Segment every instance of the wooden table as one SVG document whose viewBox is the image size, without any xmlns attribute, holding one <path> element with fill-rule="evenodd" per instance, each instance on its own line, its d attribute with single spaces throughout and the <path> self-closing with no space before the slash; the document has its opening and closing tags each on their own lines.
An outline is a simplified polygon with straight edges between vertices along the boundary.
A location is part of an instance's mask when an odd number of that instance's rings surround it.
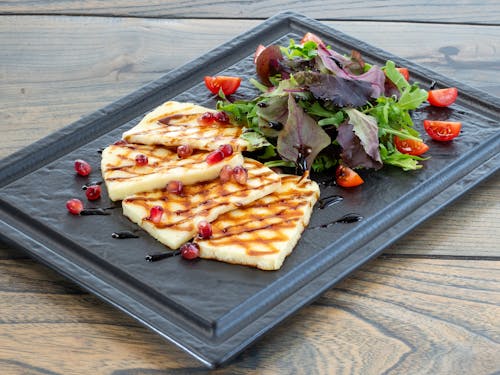
<svg viewBox="0 0 500 375">
<path fill-rule="evenodd" d="M 500 178 L 497 174 L 388 249 L 384 255 L 368 264 L 244 352 L 227 367 L 216 371 L 221 374 L 260 373 L 379 374 L 490 374 L 500 370 Z M 263 19 L 283 9 L 280 1 L 86 1 L 0 2 L 0 123 L 2 134 L 0 153 L 3 157 L 105 105 L 260 23 Z M 0 374 L 190 374 L 205 371 L 202 365 L 136 322 L 19 251 L 0 244 Z M 298 11 L 363 40 L 500 97 L 500 3 L 494 0 L 472 1 L 355 2 L 353 1 L 289 1 L 288 9 Z"/>
</svg>

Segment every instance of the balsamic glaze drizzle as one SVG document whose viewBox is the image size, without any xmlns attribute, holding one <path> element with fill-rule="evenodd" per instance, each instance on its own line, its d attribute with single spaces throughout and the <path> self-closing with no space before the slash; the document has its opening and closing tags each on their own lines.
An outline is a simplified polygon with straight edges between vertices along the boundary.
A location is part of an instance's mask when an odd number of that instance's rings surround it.
<svg viewBox="0 0 500 375">
<path fill-rule="evenodd" d="M 296 173 L 297 175 L 301 175 L 305 173 L 308 169 L 307 162 L 307 157 L 312 153 L 312 149 L 309 146 L 301 144 L 302 145 L 295 146 L 295 147 L 298 151 L 297 159 L 295 163 L 296 165 Z"/>
<path fill-rule="evenodd" d="M 101 180 L 97 181 L 94 181 L 87 183 L 83 185 L 82 186 L 82 190 L 86 190 L 89 186 L 96 185 L 100 185 L 104 182 Z"/>
<path fill-rule="evenodd" d="M 180 249 L 175 251 L 170 251 L 158 253 L 155 253 L 146 255 L 145 260 L 149 262 L 153 262 L 168 258 L 182 254 L 181 253 Z"/>
<path fill-rule="evenodd" d="M 323 224 L 317 226 L 311 227 L 308 229 L 326 228 L 331 226 L 335 224 L 349 224 L 353 223 L 358 222 L 364 219 L 362 215 L 354 213 L 349 213 L 336 220 Z"/>
<path fill-rule="evenodd" d="M 111 234 L 112 238 L 119 239 L 138 238 L 140 237 L 129 231 L 120 231 L 118 232 L 114 232 Z"/>
<path fill-rule="evenodd" d="M 342 201 L 344 199 L 342 196 L 338 195 L 332 195 L 330 196 L 329 196 L 322 198 L 318 201 L 318 205 L 319 209 L 324 209 Z"/>
<path fill-rule="evenodd" d="M 105 211 L 107 210 L 106 209 L 100 208 L 89 208 L 82 210 L 80 213 L 80 215 L 84 216 L 97 215 L 110 215 L 110 213 Z"/>
</svg>

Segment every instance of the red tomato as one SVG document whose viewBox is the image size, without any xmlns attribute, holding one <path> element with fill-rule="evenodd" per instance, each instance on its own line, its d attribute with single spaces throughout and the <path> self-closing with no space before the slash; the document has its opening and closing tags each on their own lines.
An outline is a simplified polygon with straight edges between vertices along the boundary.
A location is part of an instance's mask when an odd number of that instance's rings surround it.
<svg viewBox="0 0 500 375">
<path fill-rule="evenodd" d="M 430 147 L 423 142 L 410 139 L 402 139 L 397 136 L 394 136 L 394 142 L 396 147 L 399 152 L 406 154 L 418 156 L 428 151 L 429 148 Z"/>
<path fill-rule="evenodd" d="M 339 165 L 336 170 L 336 182 L 339 186 L 346 187 L 354 187 L 360 185 L 364 183 L 363 179 L 359 175 L 359 174 L 350 168 L 344 165 Z"/>
<path fill-rule="evenodd" d="M 398 73 L 402 74 L 406 81 L 409 81 L 409 72 L 407 68 L 403 68 L 402 67 L 398 68 L 395 68 L 400 72 Z"/>
<path fill-rule="evenodd" d="M 221 76 L 205 76 L 204 81 L 206 86 L 210 91 L 210 92 L 214 94 L 218 94 L 221 88 L 224 94 L 225 95 L 229 95 L 233 94 L 237 90 L 241 83 L 241 77 Z"/>
<path fill-rule="evenodd" d="M 318 46 L 322 46 L 325 47 L 325 45 L 321 38 L 315 34 L 310 32 L 307 32 L 301 40 L 301 44 L 303 44 L 306 42 L 311 41 L 315 42 Z"/>
<path fill-rule="evenodd" d="M 446 121 L 428 120 L 423 120 L 424 128 L 429 136 L 433 139 L 439 141 L 448 141 L 453 139 L 459 135 L 461 128 L 461 123 L 459 122 Z"/>
<path fill-rule="evenodd" d="M 261 44 L 260 43 L 256 49 L 254 56 L 254 64 L 256 64 L 257 60 L 257 59 L 262 52 L 266 47 L 263 45 Z"/>
<path fill-rule="evenodd" d="M 454 86 L 450 88 L 441 89 L 435 90 L 430 90 L 428 93 L 428 101 L 431 105 L 439 107 L 446 107 L 454 103 L 458 95 L 458 90 Z"/>
</svg>

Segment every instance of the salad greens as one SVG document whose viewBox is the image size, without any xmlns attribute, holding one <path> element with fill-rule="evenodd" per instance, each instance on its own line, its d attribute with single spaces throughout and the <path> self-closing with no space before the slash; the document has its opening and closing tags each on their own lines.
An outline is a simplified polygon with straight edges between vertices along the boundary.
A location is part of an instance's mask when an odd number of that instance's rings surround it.
<svg viewBox="0 0 500 375">
<path fill-rule="evenodd" d="M 266 166 L 295 166 L 301 171 L 310 170 L 323 171 L 342 164 L 352 168 L 368 168 L 379 169 L 386 163 L 409 171 L 421 168 L 422 157 L 399 152 L 394 141 L 395 137 L 422 142 L 418 132 L 414 129 L 410 111 L 419 107 L 427 98 L 427 91 L 419 88 L 417 83 L 409 84 L 397 69 L 393 61 L 387 61 L 383 68 L 365 63 L 359 53 L 354 50 L 350 56 L 345 56 L 320 42 L 309 40 L 299 44 L 292 39 L 287 47 L 273 45 L 261 48 L 261 52 L 256 58 L 256 70 L 259 80 L 250 80 L 262 93 L 251 100 L 230 102 L 221 92 L 217 108 L 228 113 L 233 120 L 244 126 L 243 138 L 250 144 L 249 150 L 261 150 L 259 157 L 267 160 Z"/>
</svg>

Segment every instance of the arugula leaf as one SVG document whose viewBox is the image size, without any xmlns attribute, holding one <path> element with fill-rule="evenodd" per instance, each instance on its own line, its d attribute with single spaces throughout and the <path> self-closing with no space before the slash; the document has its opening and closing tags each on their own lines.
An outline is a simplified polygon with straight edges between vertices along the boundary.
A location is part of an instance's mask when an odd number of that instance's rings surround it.
<svg viewBox="0 0 500 375">
<path fill-rule="evenodd" d="M 337 160 L 333 157 L 327 154 L 320 154 L 315 158 L 313 163 L 312 166 L 312 170 L 315 172 L 322 172 L 329 169 L 333 168 L 337 163 Z"/>
<path fill-rule="evenodd" d="M 394 61 L 388 60 L 384 68 L 385 73 L 387 76 L 394 84 L 397 87 L 401 94 L 398 102 L 400 109 L 409 110 L 418 108 L 421 104 L 427 100 L 428 94 L 426 90 L 419 88 L 417 84 L 410 85 L 404 78 L 401 73 L 397 70 Z"/>
<path fill-rule="evenodd" d="M 421 157 L 407 154 L 403 154 L 393 147 L 387 148 L 382 144 L 380 144 L 380 152 L 382 159 L 385 164 L 396 166 L 401 168 L 405 171 L 416 170 L 422 168 L 422 165 L 417 162 L 427 159 Z"/>
<path fill-rule="evenodd" d="M 281 47 L 281 51 L 289 60 L 298 59 L 310 60 L 318 55 L 317 44 L 313 41 L 306 41 L 303 45 L 299 44 L 297 45 L 293 39 L 291 39 L 288 47 Z"/>
<path fill-rule="evenodd" d="M 247 102 L 243 101 L 237 101 L 233 103 L 226 101 L 218 101 L 216 107 L 218 110 L 226 112 L 234 121 L 245 126 L 245 127 L 253 129 L 259 125 L 253 121 L 254 117 L 256 120 L 256 113 L 257 107 L 254 101 Z"/>
</svg>

